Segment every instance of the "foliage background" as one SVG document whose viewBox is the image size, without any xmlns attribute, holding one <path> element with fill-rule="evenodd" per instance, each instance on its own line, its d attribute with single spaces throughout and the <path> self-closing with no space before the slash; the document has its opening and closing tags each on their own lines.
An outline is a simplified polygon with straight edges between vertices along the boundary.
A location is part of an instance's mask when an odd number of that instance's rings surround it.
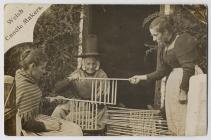
<svg viewBox="0 0 211 140">
<path fill-rule="evenodd" d="M 77 49 L 79 45 L 79 27 L 81 7 L 80 5 L 67 5 L 53 5 L 47 10 L 43 14 L 38 20 L 35 26 L 34 31 L 34 42 L 36 46 L 42 48 L 46 53 L 49 59 L 47 66 L 47 73 L 46 78 L 42 79 L 41 86 L 46 93 L 51 93 L 52 89 L 53 89 L 56 82 L 62 79 L 72 72 L 77 66 L 77 62 L 75 56 L 77 53 Z"/>
</svg>

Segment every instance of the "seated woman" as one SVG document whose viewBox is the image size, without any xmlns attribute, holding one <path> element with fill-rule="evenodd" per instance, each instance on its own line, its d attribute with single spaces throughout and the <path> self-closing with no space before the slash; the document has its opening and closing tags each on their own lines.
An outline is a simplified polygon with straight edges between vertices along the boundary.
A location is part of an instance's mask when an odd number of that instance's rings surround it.
<svg viewBox="0 0 211 140">
<path fill-rule="evenodd" d="M 76 70 L 66 79 L 57 83 L 57 85 L 62 85 L 61 87 L 65 85 L 66 85 L 73 88 L 68 88 L 70 89 L 68 98 L 74 98 L 84 100 L 91 100 L 91 90 L 92 86 L 90 80 L 77 80 L 80 78 L 87 78 L 85 77 L 94 78 L 107 78 L 107 74 L 101 69 L 98 67 L 100 67 L 99 54 L 97 51 L 97 45 L 96 40 L 97 42 L 96 36 L 92 35 L 91 34 L 87 40 L 86 52 L 79 56 L 80 57 L 82 58 L 82 64 L 81 68 Z M 70 120 L 71 116 L 70 112 L 71 102 L 67 102 L 69 103 L 62 104 L 57 106 L 52 114 L 53 117 L 61 118 L 65 119 Z M 101 106 L 100 110 L 98 113 L 98 117 L 99 127 L 102 128 L 105 126 L 101 123 L 105 115 L 106 107 L 102 106 Z"/>
<path fill-rule="evenodd" d="M 47 60 L 45 55 L 41 50 L 35 49 L 33 50 L 26 50 L 22 55 L 21 60 L 22 68 L 17 70 L 16 73 L 15 77 L 16 83 L 16 103 L 18 111 L 18 115 L 21 119 L 21 123 L 22 129 L 31 132 L 33 132 L 38 135 L 50 135 L 48 136 L 54 135 L 61 136 L 59 135 L 72 136 L 76 135 L 78 136 L 82 135 L 82 132 L 81 128 L 77 125 L 69 121 L 61 120 L 63 119 L 53 118 L 51 117 L 46 115 L 40 114 L 40 103 L 42 99 L 42 93 L 39 87 L 38 86 L 38 82 L 41 78 L 45 72 L 46 60 Z M 49 97 L 44 99 L 50 102 L 51 102 L 55 101 L 56 97 Z"/>
</svg>

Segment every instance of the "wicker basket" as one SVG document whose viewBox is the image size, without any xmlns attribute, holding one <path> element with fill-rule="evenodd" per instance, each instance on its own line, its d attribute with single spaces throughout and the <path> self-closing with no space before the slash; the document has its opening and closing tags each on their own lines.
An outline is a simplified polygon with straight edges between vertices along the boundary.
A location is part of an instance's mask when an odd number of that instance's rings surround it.
<svg viewBox="0 0 211 140">
<path fill-rule="evenodd" d="M 153 136 L 168 135 L 172 135 L 168 129 L 166 120 L 165 120 L 159 115 L 158 110 L 147 110 L 133 109 L 114 107 L 109 107 L 108 112 L 108 118 L 105 122 L 107 125 L 107 135 L 110 136 L 120 136 L 124 135 L 129 136 Z"/>
</svg>

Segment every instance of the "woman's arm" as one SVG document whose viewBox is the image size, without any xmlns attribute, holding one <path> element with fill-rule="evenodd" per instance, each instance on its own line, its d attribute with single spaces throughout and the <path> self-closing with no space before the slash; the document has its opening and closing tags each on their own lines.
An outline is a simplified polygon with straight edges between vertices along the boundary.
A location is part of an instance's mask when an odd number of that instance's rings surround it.
<svg viewBox="0 0 211 140">
<path fill-rule="evenodd" d="M 146 75 L 147 76 L 147 80 L 159 80 L 163 78 L 164 76 L 168 75 L 171 71 L 170 65 L 169 67 L 167 64 L 160 64 L 160 66 L 158 66 L 157 70 L 151 73 Z"/>
<path fill-rule="evenodd" d="M 147 79 L 152 80 L 158 80 L 165 76 L 166 75 L 168 75 L 169 74 L 171 70 L 170 66 L 169 66 L 162 61 L 163 48 L 164 50 L 163 46 L 158 46 L 157 53 L 157 66 L 156 71 L 149 74 L 147 74 Z"/>
<path fill-rule="evenodd" d="M 162 52 L 160 51 L 163 51 L 162 48 L 157 49 L 158 52 L 157 53 L 157 67 L 156 71 L 153 72 L 145 75 L 138 75 L 134 76 L 129 79 L 130 83 L 135 84 L 136 84 L 143 80 L 158 80 L 167 75 L 171 72 L 171 67 L 164 63 L 161 59 L 162 59 L 161 56 Z"/>
<path fill-rule="evenodd" d="M 150 80 L 158 80 L 165 76 L 165 75 L 169 75 L 167 74 L 171 72 L 169 71 L 171 71 L 169 67 L 165 66 L 163 66 L 163 65 L 159 67 L 156 71 L 146 75 L 136 75 L 130 78 L 129 79 L 130 83 L 133 84 L 137 84 L 141 81 Z"/>
<path fill-rule="evenodd" d="M 181 89 L 187 92 L 189 87 L 189 80 L 192 75 L 194 75 L 195 69 L 195 65 L 198 59 L 199 54 L 198 56 L 197 47 L 196 49 L 198 42 L 197 44 L 197 40 L 188 34 L 183 34 L 176 40 L 175 45 L 175 51 L 176 57 L 180 65 L 183 69 L 183 74 L 182 81 L 180 86 L 180 90 Z"/>
<path fill-rule="evenodd" d="M 42 115 L 42 118 L 33 119 L 28 121 L 23 124 L 23 129 L 26 130 L 33 132 L 39 132 L 52 131 L 56 131 L 60 129 L 61 127 L 61 123 L 57 121 L 54 119 L 52 119 L 48 116 Z"/>
<path fill-rule="evenodd" d="M 38 121 L 34 120 L 30 120 L 22 124 L 22 128 L 25 130 L 33 132 L 42 132 L 47 131 L 43 122 Z"/>
<path fill-rule="evenodd" d="M 68 78 L 66 78 L 62 80 L 57 82 L 55 85 L 54 90 L 55 93 L 59 93 L 64 90 L 67 86 L 70 86 L 71 82 Z"/>
</svg>

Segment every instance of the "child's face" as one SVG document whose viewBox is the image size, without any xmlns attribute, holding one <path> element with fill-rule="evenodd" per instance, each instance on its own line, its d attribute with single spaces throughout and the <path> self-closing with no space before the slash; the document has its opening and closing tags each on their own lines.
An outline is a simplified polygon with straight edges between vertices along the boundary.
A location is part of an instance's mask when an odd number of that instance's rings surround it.
<svg viewBox="0 0 211 140">
<path fill-rule="evenodd" d="M 46 64 L 48 63 L 45 62 L 43 63 L 42 63 L 39 65 L 38 66 L 34 65 L 31 70 L 32 77 L 36 80 L 40 80 L 42 78 L 46 71 Z"/>
</svg>

